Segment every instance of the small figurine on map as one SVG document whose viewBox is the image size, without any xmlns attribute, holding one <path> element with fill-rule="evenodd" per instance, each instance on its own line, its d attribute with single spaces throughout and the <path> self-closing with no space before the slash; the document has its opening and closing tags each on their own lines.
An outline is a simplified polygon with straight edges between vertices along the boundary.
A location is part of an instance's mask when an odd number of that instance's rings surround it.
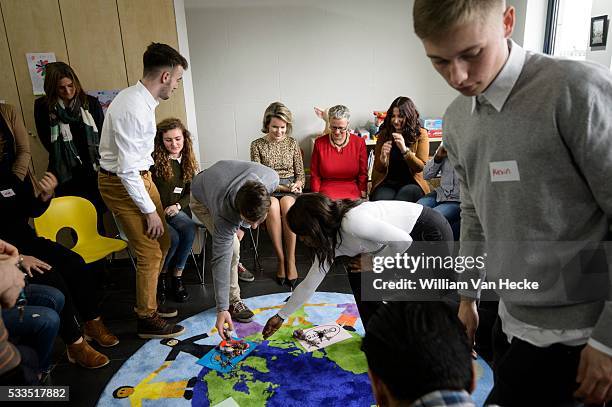
<svg viewBox="0 0 612 407">
<path fill-rule="evenodd" d="M 311 338 L 308 338 L 305 333 L 304 330 L 300 329 L 296 329 L 293 333 L 293 337 L 299 341 L 303 341 L 310 345 L 310 346 L 315 347 L 319 344 L 318 342 Z"/>
<path fill-rule="evenodd" d="M 230 359 L 242 355 L 249 349 L 249 345 L 246 341 L 232 338 L 231 333 L 233 332 L 224 327 L 224 334 L 227 340 L 222 340 L 218 347 L 217 347 L 221 354 L 226 357 Z"/>
<path fill-rule="evenodd" d="M 295 329 L 293 333 L 293 337 L 297 339 L 305 340 L 306 336 L 305 338 L 304 331 L 301 329 Z"/>
</svg>

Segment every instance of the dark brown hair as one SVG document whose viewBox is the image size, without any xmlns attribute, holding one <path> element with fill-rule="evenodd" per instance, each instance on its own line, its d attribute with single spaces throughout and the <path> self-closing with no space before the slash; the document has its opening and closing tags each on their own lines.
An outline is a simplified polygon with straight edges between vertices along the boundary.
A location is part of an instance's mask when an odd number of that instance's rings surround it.
<svg viewBox="0 0 612 407">
<path fill-rule="evenodd" d="M 153 155 L 154 163 L 154 175 L 158 178 L 168 181 L 172 176 L 172 169 L 169 154 L 164 144 L 163 139 L 164 134 L 169 131 L 177 128 L 181 130 L 184 139 L 181 157 L 182 180 L 189 183 L 198 170 L 198 164 L 193 151 L 193 144 L 190 133 L 185 127 L 179 118 L 168 118 L 157 124 L 157 130 L 155 138 Z"/>
<path fill-rule="evenodd" d="M 246 181 L 236 194 L 235 203 L 236 208 L 244 218 L 251 222 L 255 222 L 259 221 L 265 217 L 270 207 L 271 203 L 270 195 L 265 187 L 261 182 L 253 181 Z"/>
<path fill-rule="evenodd" d="M 166 44 L 152 42 L 147 48 L 143 55 L 143 76 L 146 77 L 157 73 L 164 68 L 173 68 L 179 65 L 183 67 L 186 71 L 188 67 L 188 62 L 178 51 Z"/>
<path fill-rule="evenodd" d="M 339 233 L 342 220 L 348 211 L 362 203 L 362 200 L 353 200 L 347 199 L 334 201 L 321 193 L 307 193 L 299 196 L 287 214 L 287 222 L 290 228 L 296 235 L 309 238 L 311 246 L 322 268 L 326 264 L 331 265 L 335 258 L 335 250 L 342 242 L 342 238 Z"/>
<path fill-rule="evenodd" d="M 47 98 L 49 110 L 53 110 L 58 103 L 60 98 L 58 94 L 58 84 L 61 79 L 66 78 L 71 80 L 75 89 L 75 98 L 79 98 L 84 109 L 88 109 L 88 102 L 87 95 L 83 89 L 76 73 L 69 65 L 63 62 L 54 62 L 46 65 L 45 67 L 44 90 Z"/>
<path fill-rule="evenodd" d="M 380 134 L 383 138 L 383 142 L 387 141 L 392 139 L 392 133 L 396 131 L 391 121 L 392 119 L 394 108 L 398 108 L 401 116 L 406 118 L 406 119 L 402 133 L 406 146 L 409 147 L 417 141 L 420 136 L 421 128 L 419 120 L 419 114 L 413 101 L 409 97 L 400 96 L 395 99 L 389 108 L 385 119 L 381 126 Z"/>
</svg>

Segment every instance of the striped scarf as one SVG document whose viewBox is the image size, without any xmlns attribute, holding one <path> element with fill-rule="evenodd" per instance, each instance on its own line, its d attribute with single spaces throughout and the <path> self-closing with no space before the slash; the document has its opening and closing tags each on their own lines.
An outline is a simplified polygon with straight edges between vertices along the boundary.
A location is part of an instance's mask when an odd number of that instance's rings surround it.
<svg viewBox="0 0 612 407">
<path fill-rule="evenodd" d="M 73 136 L 70 128 L 70 124 L 81 124 L 86 140 L 88 148 L 89 160 L 92 166 L 91 170 L 95 172 L 99 170 L 99 132 L 92 116 L 88 110 L 81 105 L 78 97 L 74 97 L 67 109 L 61 99 L 50 114 L 51 132 L 51 146 L 49 162 L 51 171 L 56 175 L 60 184 L 64 183 L 72 179 L 72 175 L 73 169 L 80 169 L 83 165 L 83 159 L 79 155 L 78 151 L 74 143 Z"/>
</svg>

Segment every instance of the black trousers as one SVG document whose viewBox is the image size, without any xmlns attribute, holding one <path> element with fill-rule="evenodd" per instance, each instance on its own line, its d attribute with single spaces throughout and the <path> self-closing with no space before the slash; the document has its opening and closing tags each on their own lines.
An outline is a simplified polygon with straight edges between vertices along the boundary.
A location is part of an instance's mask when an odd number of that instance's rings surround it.
<svg viewBox="0 0 612 407">
<path fill-rule="evenodd" d="M 508 343 L 507 336 L 502 330 L 501 320 L 498 316 L 493 329 L 494 375 L 494 386 L 484 405 L 496 404 L 506 407 L 539 407 L 548 406 L 553 407 L 582 406 L 573 397 L 573 393 L 578 387 L 576 380 L 578 366 L 583 346 L 569 346 L 558 344 L 543 348 L 535 346 L 517 338 L 513 338 L 512 342 Z"/>
<path fill-rule="evenodd" d="M 93 272 L 79 255 L 59 244 L 40 237 L 30 241 L 26 246 L 17 248 L 21 254 L 33 256 L 47 263 L 52 266 L 51 271 L 41 274 L 35 271 L 31 272 L 35 276 L 27 281 L 34 283 L 47 285 L 57 288 L 65 295 L 65 304 L 60 314 L 60 328 L 59 333 L 66 344 L 72 344 L 82 335 L 77 317 L 78 314 L 85 322 L 94 319 L 100 315 Z"/>
<path fill-rule="evenodd" d="M 437 249 L 442 252 L 436 254 L 443 256 L 450 255 L 452 249 L 453 235 L 452 230 L 447 220 L 439 212 L 427 207 L 423 207 L 423 210 L 410 234 L 414 241 L 427 241 L 434 242 L 447 241 L 450 245 L 436 245 Z M 357 272 L 353 272 L 346 266 L 348 279 L 356 302 L 363 325 L 366 327 L 368 322 L 382 302 L 378 301 L 362 301 L 361 286 L 361 273 Z"/>
</svg>

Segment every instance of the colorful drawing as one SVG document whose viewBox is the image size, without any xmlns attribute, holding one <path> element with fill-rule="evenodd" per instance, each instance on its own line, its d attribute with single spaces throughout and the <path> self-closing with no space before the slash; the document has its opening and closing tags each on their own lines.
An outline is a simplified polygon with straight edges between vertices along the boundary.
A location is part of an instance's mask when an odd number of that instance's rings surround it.
<svg viewBox="0 0 612 407">
<path fill-rule="evenodd" d="M 87 91 L 88 94 L 98 99 L 105 114 L 112 101 L 122 89 L 115 89 L 113 90 L 99 90 Z"/>
<path fill-rule="evenodd" d="M 56 57 L 54 53 L 27 53 L 26 56 L 29 71 L 32 83 L 34 95 L 44 95 L 44 79 L 46 72 L 46 65 L 52 62 L 56 62 Z"/>
</svg>

